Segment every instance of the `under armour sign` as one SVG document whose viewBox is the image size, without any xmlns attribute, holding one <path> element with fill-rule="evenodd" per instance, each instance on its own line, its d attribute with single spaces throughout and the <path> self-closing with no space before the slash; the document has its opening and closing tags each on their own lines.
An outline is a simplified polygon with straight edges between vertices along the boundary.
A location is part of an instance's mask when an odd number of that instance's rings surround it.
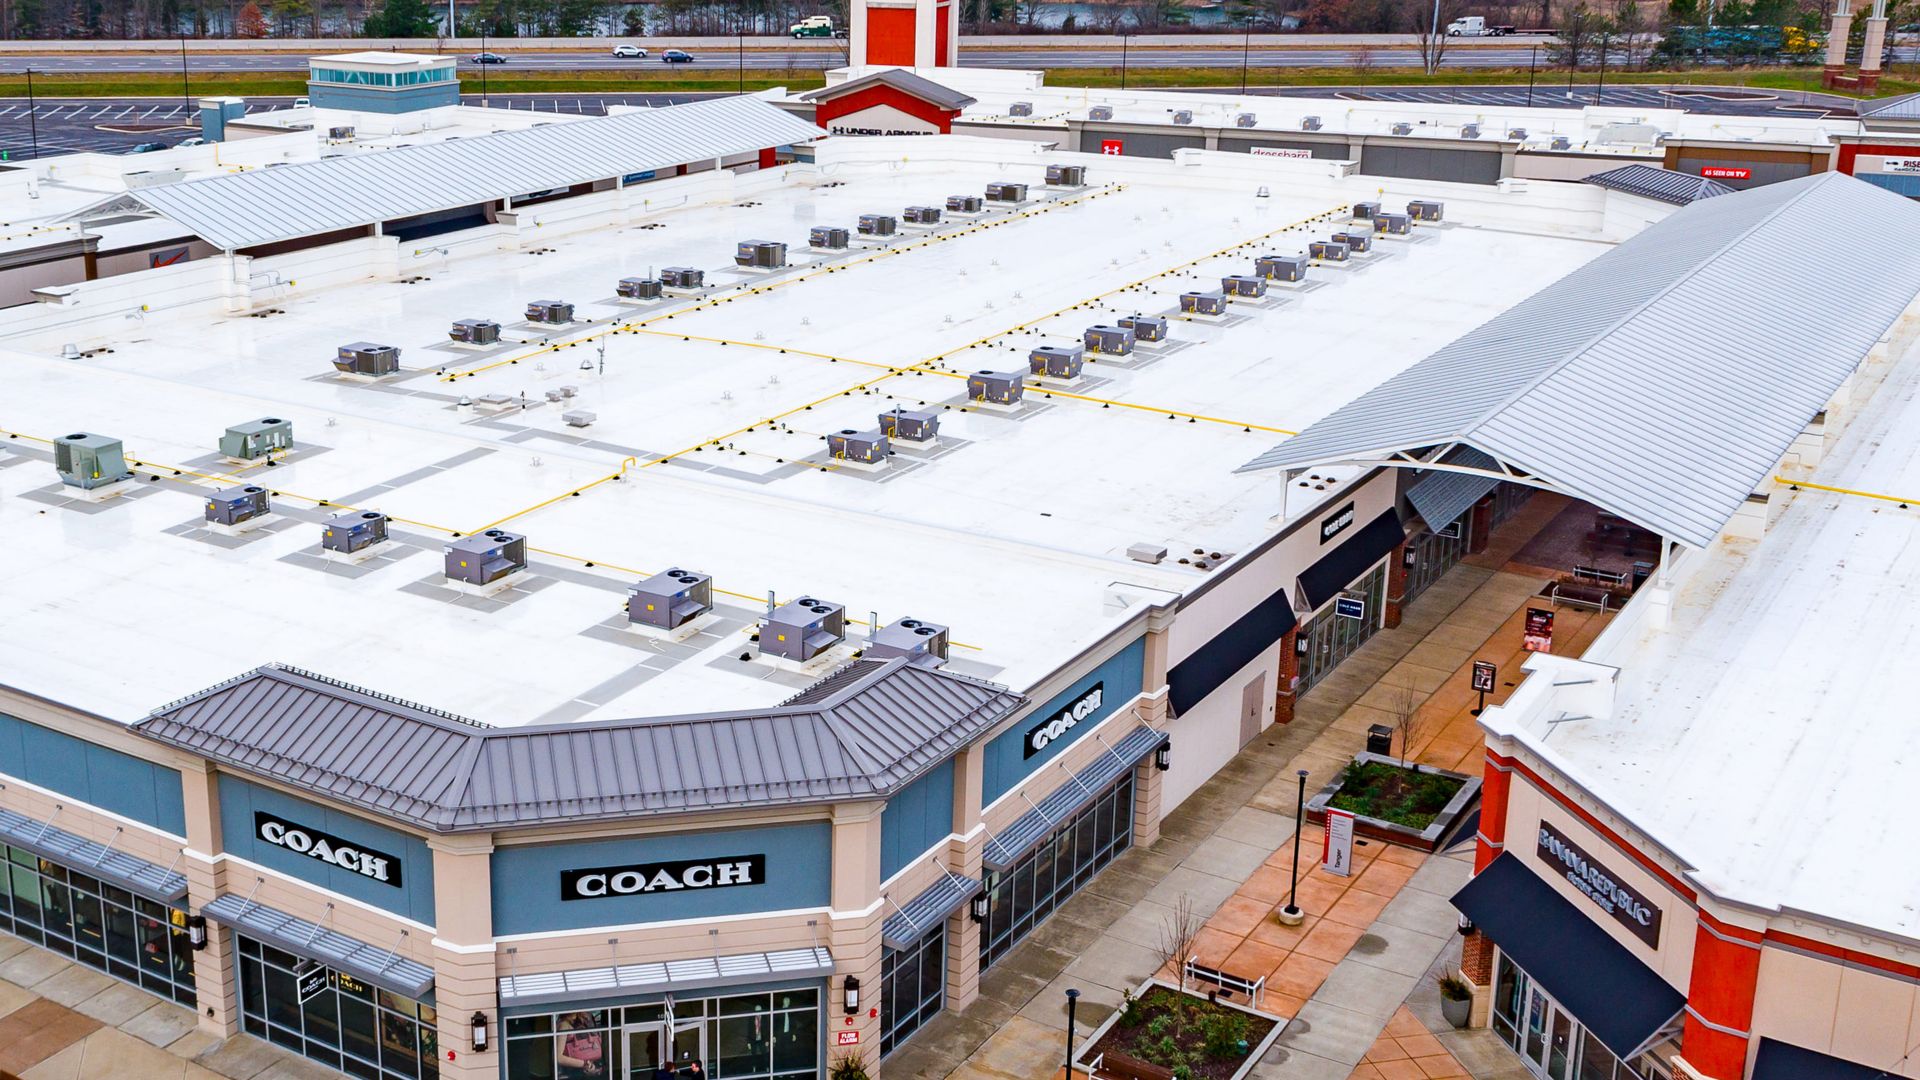
<svg viewBox="0 0 1920 1080">
<path fill-rule="evenodd" d="M 1103 683 L 1097 682 L 1070 705 L 1050 715 L 1028 730 L 1026 734 L 1023 758 L 1030 758 L 1044 751 L 1049 745 L 1063 737 L 1081 722 L 1095 715 L 1100 709 L 1103 699 Z"/>
<path fill-rule="evenodd" d="M 561 900 L 568 901 L 762 884 L 766 883 L 766 862 L 763 853 L 711 859 L 665 862 L 565 870 L 561 871 Z"/>
<path fill-rule="evenodd" d="M 399 887 L 402 881 L 401 859 L 366 847 L 343 838 L 255 811 L 256 835 L 261 841 L 332 865 L 388 885 Z"/>
</svg>

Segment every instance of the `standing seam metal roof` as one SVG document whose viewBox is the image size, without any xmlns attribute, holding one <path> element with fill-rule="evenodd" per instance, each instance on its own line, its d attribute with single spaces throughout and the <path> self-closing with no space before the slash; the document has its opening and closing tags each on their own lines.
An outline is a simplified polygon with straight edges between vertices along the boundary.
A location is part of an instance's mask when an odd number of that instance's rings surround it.
<svg viewBox="0 0 1920 1080">
<path fill-rule="evenodd" d="M 1891 120 L 1920 120 L 1920 92 L 1916 92 L 1889 98 L 1859 109 L 1856 114 L 1862 119 Z"/>
<path fill-rule="evenodd" d="M 1241 471 L 1359 461 L 1377 462 L 1451 443 L 1469 445 L 1563 493 L 1595 503 L 1684 544 L 1703 548 L 1764 480 L 1799 434 L 1920 291 L 1920 205 L 1841 174 L 1828 173 L 1713 198 L 1684 207 L 1241 467 Z M 1865 250 L 1809 268 L 1806 253 L 1830 249 L 1838 237 L 1858 234 L 1862 222 L 1873 222 Z"/>
<path fill-rule="evenodd" d="M 280 665 L 269 665 L 158 710 L 132 727 L 140 735 L 430 830 L 453 831 L 663 812 L 719 810 L 751 805 L 886 797 L 1026 703 L 1026 697 L 988 682 L 899 660 L 857 661 L 783 705 L 768 710 L 514 728 L 494 728 Z"/>
<path fill-rule="evenodd" d="M 1702 199 L 1733 193 L 1735 189 L 1704 177 L 1644 164 L 1636 163 L 1587 176 L 1582 182 L 1675 205 L 1683 206 Z"/>
<path fill-rule="evenodd" d="M 897 68 L 885 70 L 840 84 L 819 89 L 800 95 L 800 100 L 816 102 L 833 99 L 878 85 L 885 85 L 944 108 L 958 110 L 975 103 L 977 99 L 906 70 Z"/>
<path fill-rule="evenodd" d="M 729 97 L 594 119 L 544 125 L 523 130 L 352 155 L 139 189 L 130 196 L 223 249 L 238 249 L 487 202 L 493 200 L 819 138 L 819 129 L 758 98 Z"/>
</svg>

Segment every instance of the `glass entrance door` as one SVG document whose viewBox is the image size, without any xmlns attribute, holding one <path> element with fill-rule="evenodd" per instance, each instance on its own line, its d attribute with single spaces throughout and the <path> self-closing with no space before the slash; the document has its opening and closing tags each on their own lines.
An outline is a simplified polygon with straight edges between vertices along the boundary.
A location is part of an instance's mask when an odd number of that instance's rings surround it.
<svg viewBox="0 0 1920 1080">
<path fill-rule="evenodd" d="M 707 1058 L 705 1042 L 706 1026 L 703 1020 L 693 1019 L 674 1023 L 670 1043 L 666 1021 L 624 1028 L 628 1080 L 651 1080 L 663 1063 L 671 1062 L 671 1067 L 682 1080 L 688 1076 L 693 1063 L 699 1062 L 704 1073 Z"/>
<path fill-rule="evenodd" d="M 1570 1069 L 1574 1026 L 1568 1014 L 1536 987 L 1528 991 L 1523 1056 L 1533 1071 L 1551 1080 L 1573 1080 Z"/>
</svg>

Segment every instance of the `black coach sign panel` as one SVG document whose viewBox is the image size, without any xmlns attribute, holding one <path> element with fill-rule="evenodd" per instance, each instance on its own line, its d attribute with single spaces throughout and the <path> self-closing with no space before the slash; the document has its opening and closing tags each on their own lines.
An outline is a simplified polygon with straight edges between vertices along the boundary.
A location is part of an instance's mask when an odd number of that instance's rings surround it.
<svg viewBox="0 0 1920 1080">
<path fill-rule="evenodd" d="M 257 810 L 254 815 L 256 836 L 261 841 L 332 865 L 394 887 L 402 885 L 402 864 L 400 858 L 309 827 L 288 821 Z"/>
<path fill-rule="evenodd" d="M 1545 821 L 1540 823 L 1537 853 L 1541 859 L 1563 874 L 1569 882 L 1651 948 L 1658 949 L 1662 912 L 1643 896 L 1619 880 L 1606 868 L 1590 859 L 1586 852 Z"/>
<path fill-rule="evenodd" d="M 561 900 L 568 901 L 764 884 L 766 880 L 766 858 L 763 853 L 706 859 L 646 863 L 618 866 L 561 870 Z"/>
<path fill-rule="evenodd" d="M 1103 699 L 1103 682 L 1096 682 L 1073 702 L 1064 708 L 1045 717 L 1026 731 L 1023 747 L 1023 758 L 1031 758 L 1045 750 L 1050 744 L 1066 735 L 1081 722 L 1094 716 L 1100 709 Z"/>
<path fill-rule="evenodd" d="M 1349 528 L 1354 524 L 1356 516 L 1356 505 L 1350 501 L 1322 520 L 1319 527 L 1320 543 L 1324 545 Z"/>
</svg>

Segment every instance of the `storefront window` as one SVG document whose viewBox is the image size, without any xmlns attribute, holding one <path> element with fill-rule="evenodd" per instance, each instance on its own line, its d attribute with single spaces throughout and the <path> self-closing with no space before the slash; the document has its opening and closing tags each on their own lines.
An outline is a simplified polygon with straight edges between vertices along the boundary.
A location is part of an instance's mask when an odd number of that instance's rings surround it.
<svg viewBox="0 0 1920 1080">
<path fill-rule="evenodd" d="M 504 1021 L 507 1075 L 517 1080 L 594 1080 L 635 1077 L 649 1080 L 663 1061 L 671 1060 L 681 1080 L 692 1080 L 694 1064 L 715 1080 L 817 1080 L 821 1073 L 821 993 L 814 987 L 731 994 L 714 998 L 673 998 L 670 1009 L 665 1001 L 598 1010 L 577 1010 L 509 1017 Z"/>
<path fill-rule="evenodd" d="M 1134 786 L 1131 769 L 1060 826 L 1027 855 L 1005 871 L 987 875 L 989 911 L 982 929 L 980 966 L 986 970 L 1131 844 Z"/>
<path fill-rule="evenodd" d="M 1409 604 L 1460 561 L 1467 552 L 1472 511 L 1468 510 L 1453 522 L 1438 531 L 1423 531 L 1408 541 L 1403 601 Z"/>
<path fill-rule="evenodd" d="M 1524 1059 L 1533 1073 L 1555 1080 L 1674 1080 L 1668 1061 L 1681 1053 L 1678 1024 L 1661 1032 L 1652 1040 L 1651 1049 L 1635 1058 L 1631 1065 L 1621 1062 L 1605 1045 L 1531 980 L 1527 974 L 1502 953 L 1497 964 L 1492 1006 L 1492 1030 Z"/>
<path fill-rule="evenodd" d="M 943 920 L 928 929 L 918 942 L 904 950 L 887 949 L 883 958 L 881 1015 L 884 1026 L 881 1037 L 881 1053 L 883 1058 L 941 1011 L 944 1001 L 946 950 L 946 928 Z"/>
<path fill-rule="evenodd" d="M 1298 638 L 1300 644 L 1298 693 L 1303 693 L 1322 679 L 1375 634 L 1381 628 L 1385 595 L 1386 567 L 1383 563 L 1353 583 L 1342 595 L 1360 599 L 1363 604 L 1364 617 L 1354 618 L 1341 615 L 1338 600 L 1332 600 L 1300 628 Z"/>
<path fill-rule="evenodd" d="M 436 1017 L 433 1007 L 371 986 L 343 972 L 331 971 L 316 986 L 311 977 L 314 964 L 245 936 L 238 936 L 241 1000 L 244 1028 L 250 1033 L 346 1073 L 369 1080 L 435 1080 L 438 1076 Z M 303 1002 L 300 993 L 303 980 L 312 994 Z"/>
<path fill-rule="evenodd" d="M 134 896 L 82 872 L 40 858 L 22 849 L 0 845 L 0 929 L 181 1004 L 194 1006 L 193 952 L 185 930 L 186 911 Z"/>
</svg>

